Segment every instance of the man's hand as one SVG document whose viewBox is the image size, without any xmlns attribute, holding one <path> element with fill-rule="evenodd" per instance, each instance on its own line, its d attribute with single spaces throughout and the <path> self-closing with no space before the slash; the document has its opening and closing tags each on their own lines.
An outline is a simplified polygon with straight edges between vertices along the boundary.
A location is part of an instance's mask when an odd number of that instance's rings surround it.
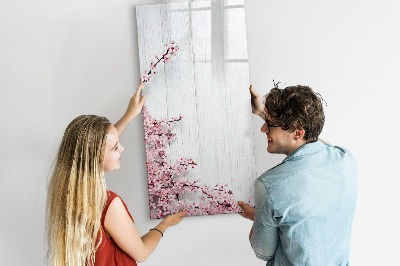
<svg viewBox="0 0 400 266">
<path fill-rule="evenodd" d="M 243 202 L 241 201 L 239 201 L 238 204 L 244 211 L 244 212 L 239 213 L 239 215 L 252 221 L 254 221 L 255 211 L 255 209 L 251 207 L 250 207 Z"/>
<path fill-rule="evenodd" d="M 263 102 L 261 98 L 257 92 L 253 89 L 252 85 L 250 85 L 251 100 L 252 108 L 252 113 L 257 115 L 264 119 L 266 118 L 265 111 L 264 112 L 265 107 Z"/>
</svg>

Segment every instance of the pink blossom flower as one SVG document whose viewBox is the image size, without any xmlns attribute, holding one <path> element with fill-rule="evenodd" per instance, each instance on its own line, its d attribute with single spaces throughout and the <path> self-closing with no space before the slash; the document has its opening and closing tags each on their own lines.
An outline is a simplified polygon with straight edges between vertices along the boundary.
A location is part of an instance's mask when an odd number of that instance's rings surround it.
<svg viewBox="0 0 400 266">
<path fill-rule="evenodd" d="M 182 115 L 176 118 L 162 119 L 155 119 L 150 115 L 146 106 L 144 106 L 143 111 L 145 138 L 147 159 L 146 161 L 148 172 L 148 186 L 151 218 L 160 218 L 168 214 L 175 213 L 179 211 L 188 211 L 188 215 L 208 215 L 220 213 L 233 213 L 241 211 L 232 196 L 233 192 L 229 189 L 227 184 L 217 184 L 213 185 L 207 184 L 200 184 L 200 180 L 193 180 L 178 176 L 197 166 L 197 163 L 190 158 L 181 158 L 174 163 L 170 161 L 167 155 L 167 149 L 170 143 L 174 140 L 176 135 L 173 131 L 173 125 L 183 119 Z M 193 202 L 193 198 L 198 199 Z"/>
<path fill-rule="evenodd" d="M 165 44 L 166 48 L 166 52 L 161 55 L 160 59 L 158 55 L 154 55 L 154 58 L 158 61 L 154 63 L 153 59 L 150 64 L 150 70 L 148 71 L 144 71 L 144 73 L 142 76 L 142 81 L 145 82 L 150 82 L 151 77 L 150 75 L 159 73 L 155 71 L 157 64 L 161 61 L 165 62 L 164 63 L 168 62 L 173 55 L 176 55 L 176 53 L 179 49 L 178 45 L 177 47 L 174 41 L 171 40 L 170 42 Z"/>
</svg>

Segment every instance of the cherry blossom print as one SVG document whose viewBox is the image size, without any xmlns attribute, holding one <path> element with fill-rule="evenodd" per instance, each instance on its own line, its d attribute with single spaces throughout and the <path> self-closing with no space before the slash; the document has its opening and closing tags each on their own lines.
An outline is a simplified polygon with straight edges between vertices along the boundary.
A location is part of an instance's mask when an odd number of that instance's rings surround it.
<svg viewBox="0 0 400 266">
<path fill-rule="evenodd" d="M 174 41 L 173 42 L 172 40 L 165 44 L 164 45 L 165 50 L 166 48 L 166 52 L 160 55 L 154 55 L 154 60 L 151 60 L 150 65 L 150 70 L 145 70 L 141 76 L 141 80 L 144 82 L 150 82 L 151 78 L 151 75 L 156 75 L 158 72 L 156 70 L 157 65 L 161 62 L 166 63 L 169 61 L 172 56 L 176 55 L 177 51 L 178 52 L 179 48 Z"/>
<path fill-rule="evenodd" d="M 227 184 L 202 184 L 199 180 L 185 177 L 184 173 L 190 173 L 190 170 L 196 167 L 197 163 L 191 158 L 181 158 L 175 162 L 171 162 L 167 155 L 168 146 L 176 139 L 176 135 L 173 130 L 175 123 L 180 123 L 184 119 L 182 116 L 163 119 L 156 119 L 150 115 L 147 106 L 143 106 L 143 114 L 145 137 L 148 177 L 148 186 L 151 218 L 161 218 L 166 215 L 182 211 L 188 211 L 188 215 L 209 215 L 223 213 L 236 213 L 242 211 L 232 196 L 234 194 Z"/>
</svg>

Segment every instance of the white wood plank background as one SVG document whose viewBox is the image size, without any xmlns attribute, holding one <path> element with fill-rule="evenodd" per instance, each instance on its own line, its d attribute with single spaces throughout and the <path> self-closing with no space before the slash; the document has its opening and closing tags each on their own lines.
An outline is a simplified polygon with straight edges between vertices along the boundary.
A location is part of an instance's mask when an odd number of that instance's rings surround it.
<svg viewBox="0 0 400 266">
<path fill-rule="evenodd" d="M 228 184 L 233 193 L 235 200 L 249 201 L 253 206 L 253 187 L 256 176 L 256 169 L 254 151 L 254 142 L 249 87 L 249 72 L 247 60 L 247 44 L 243 1 L 235 1 L 234 5 L 230 5 L 228 0 L 184 3 L 140 6 L 136 9 L 137 13 L 138 41 L 141 73 L 149 69 L 150 62 L 155 56 L 165 52 L 163 45 L 171 40 L 176 42 L 180 50 L 165 64 L 161 62 L 157 66 L 158 74 L 152 77 L 151 82 L 146 84 L 143 93 L 147 94 L 146 105 L 152 117 L 159 118 L 184 116 L 181 122 L 175 124 L 175 131 L 177 138 L 169 147 L 169 158 L 173 162 L 182 157 L 191 157 L 198 165 L 185 174 L 191 178 L 200 179 L 203 184 Z"/>
</svg>

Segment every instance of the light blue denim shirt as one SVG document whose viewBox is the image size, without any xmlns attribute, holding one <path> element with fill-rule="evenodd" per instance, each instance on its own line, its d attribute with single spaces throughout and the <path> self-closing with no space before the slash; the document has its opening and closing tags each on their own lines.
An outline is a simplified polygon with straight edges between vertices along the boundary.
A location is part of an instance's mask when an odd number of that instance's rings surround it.
<svg viewBox="0 0 400 266">
<path fill-rule="evenodd" d="M 251 240 L 252 247 L 258 258 L 268 261 L 266 265 L 306 265 L 327 266 L 348 265 L 351 229 L 356 202 L 357 190 L 357 166 L 354 158 L 348 150 L 336 146 L 326 145 L 318 141 L 313 143 L 305 144 L 286 157 L 281 164 L 267 171 L 255 181 L 255 218 Z"/>
</svg>

